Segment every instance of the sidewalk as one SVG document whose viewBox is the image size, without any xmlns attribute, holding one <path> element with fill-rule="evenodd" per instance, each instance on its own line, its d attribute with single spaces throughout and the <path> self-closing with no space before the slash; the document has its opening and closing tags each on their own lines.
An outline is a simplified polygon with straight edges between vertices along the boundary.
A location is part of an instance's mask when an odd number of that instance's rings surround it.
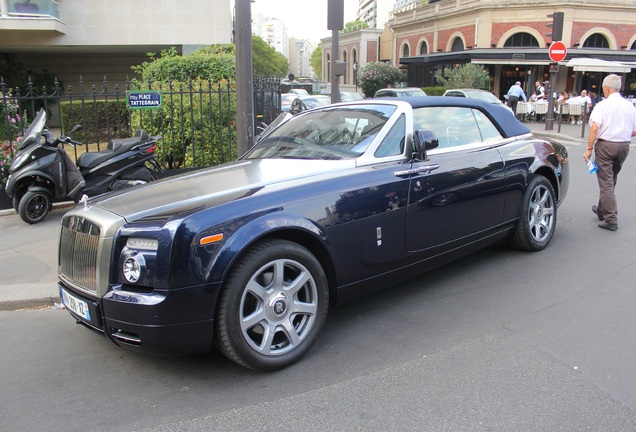
<svg viewBox="0 0 636 432">
<path fill-rule="evenodd" d="M 25 224 L 13 210 L 0 210 L 0 230 L 2 238 L 0 245 L 0 311 L 33 307 L 50 306 L 60 302 L 57 284 L 57 245 L 61 218 L 68 209 L 68 203 L 61 205 L 56 205 L 53 210 L 43 222 L 33 225 Z M 560 141 L 570 148 L 578 146 L 586 145 L 589 129 L 586 125 L 585 138 L 581 138 L 582 125 L 562 124 L 560 134 L 556 122 L 552 131 L 545 131 L 545 123 L 535 122 L 524 122 L 536 135 Z M 581 155 L 584 149 L 580 149 Z"/>
</svg>

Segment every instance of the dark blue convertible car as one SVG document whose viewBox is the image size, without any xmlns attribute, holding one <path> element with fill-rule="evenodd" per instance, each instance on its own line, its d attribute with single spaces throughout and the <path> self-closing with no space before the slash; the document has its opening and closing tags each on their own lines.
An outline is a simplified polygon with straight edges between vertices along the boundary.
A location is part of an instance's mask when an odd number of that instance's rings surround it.
<svg viewBox="0 0 636 432">
<path fill-rule="evenodd" d="M 432 97 L 416 97 L 398 100 L 375 99 L 327 106 L 301 113 L 277 127 L 237 161 L 88 200 L 67 213 L 62 222 L 59 248 L 59 285 L 64 304 L 76 321 L 100 332 L 122 347 L 155 354 L 186 354 L 210 350 L 215 345 L 231 360 L 250 368 L 273 371 L 296 362 L 315 343 L 332 305 L 395 283 L 505 239 L 515 248 L 537 252 L 550 244 L 557 222 L 557 208 L 566 196 L 568 185 L 568 154 L 563 146 L 537 138 L 505 108 L 471 99 Z"/>
</svg>

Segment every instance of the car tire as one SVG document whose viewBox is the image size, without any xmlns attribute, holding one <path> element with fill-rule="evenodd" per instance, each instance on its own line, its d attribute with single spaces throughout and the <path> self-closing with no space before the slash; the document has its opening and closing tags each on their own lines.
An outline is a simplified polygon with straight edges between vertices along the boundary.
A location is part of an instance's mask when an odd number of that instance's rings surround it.
<svg viewBox="0 0 636 432">
<path fill-rule="evenodd" d="M 21 198 L 18 205 L 18 212 L 22 220 L 27 223 L 32 224 L 38 223 L 45 219 L 51 207 L 51 198 L 48 192 L 40 190 L 29 190 Z"/>
<path fill-rule="evenodd" d="M 217 309 L 216 345 L 225 356 L 238 364 L 257 370 L 268 371 L 281 369 L 298 361 L 314 344 L 326 320 L 329 302 L 327 281 L 323 268 L 313 254 L 298 244 L 287 240 L 271 239 L 258 242 L 242 255 L 229 273 L 219 297 Z"/>
<path fill-rule="evenodd" d="M 520 219 L 515 230 L 510 238 L 510 242 L 513 247 L 520 250 L 531 251 L 538 251 L 543 249 L 548 245 L 552 238 L 555 231 L 557 216 L 557 207 L 554 189 L 551 183 L 543 176 L 535 176 L 530 182 L 523 199 Z"/>
</svg>

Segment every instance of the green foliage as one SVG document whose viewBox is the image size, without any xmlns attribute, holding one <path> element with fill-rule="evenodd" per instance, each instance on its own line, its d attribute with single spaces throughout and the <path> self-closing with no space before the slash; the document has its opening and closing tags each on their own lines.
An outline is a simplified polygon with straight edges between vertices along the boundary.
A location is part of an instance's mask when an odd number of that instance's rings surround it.
<svg viewBox="0 0 636 432">
<path fill-rule="evenodd" d="M 282 54 L 278 52 L 260 37 L 253 35 L 252 38 L 252 52 L 253 72 L 254 76 L 263 76 L 280 77 L 287 76 L 289 69 L 289 65 L 287 60 Z"/>
<path fill-rule="evenodd" d="M 141 76 L 143 81 L 161 81 L 166 82 L 171 80 L 186 82 L 191 79 L 200 79 L 216 81 L 236 77 L 234 46 L 226 46 L 214 45 L 181 57 L 174 47 L 161 52 L 161 57 L 154 59 L 154 53 L 148 53 L 149 62 L 144 62 L 140 65 L 131 67 L 133 71 Z"/>
<path fill-rule="evenodd" d="M 451 68 L 444 68 L 442 74 L 437 74 L 436 79 L 439 84 L 447 88 L 471 88 L 489 90 L 492 79 L 489 74 L 489 72 L 483 69 L 483 66 L 472 63 L 468 63 L 459 67 Z"/>
<path fill-rule="evenodd" d="M 341 30 L 341 33 L 346 33 L 362 29 L 370 28 L 367 22 L 359 20 L 356 20 L 346 23 L 343 30 Z"/>
<path fill-rule="evenodd" d="M 126 104 L 125 100 L 116 101 L 114 100 L 100 100 L 90 101 L 86 100 L 83 104 L 75 102 L 72 104 L 67 101 L 60 101 L 61 123 L 63 132 L 67 133 L 77 124 L 81 125 L 85 128 L 75 133 L 74 139 L 84 144 L 101 143 L 107 142 L 109 138 L 121 138 L 130 137 L 132 133 L 130 122 L 130 113 L 126 108 Z"/>
<path fill-rule="evenodd" d="M 175 92 L 174 98 L 166 95 L 162 98 L 162 107 L 158 110 L 133 110 L 131 121 L 133 125 L 142 125 L 150 135 L 164 135 L 157 148 L 158 161 L 162 161 L 166 169 L 174 169 L 214 165 L 236 159 L 236 94 L 231 88 L 236 86 L 234 82 L 224 80 L 217 83 L 202 81 L 172 82 L 170 93 Z M 192 88 L 194 97 L 179 97 L 180 92 L 185 92 Z M 160 90 L 160 83 L 154 83 L 151 89 Z"/>
<path fill-rule="evenodd" d="M 316 48 L 312 53 L 310 59 L 310 64 L 314 72 L 316 77 L 322 77 L 322 54 L 323 56 L 322 50 L 323 46 L 321 41 Z"/>
<path fill-rule="evenodd" d="M 366 97 L 373 97 L 377 90 L 388 87 L 390 85 L 395 86 L 399 83 L 405 81 L 404 75 L 402 71 L 396 67 L 388 63 L 382 62 L 371 62 L 362 67 L 358 75 L 358 85 L 362 90 Z"/>
<path fill-rule="evenodd" d="M 425 87 L 421 89 L 429 96 L 442 96 L 447 89 L 446 87 L 436 86 L 434 87 Z"/>
<path fill-rule="evenodd" d="M 0 93 L 0 189 L 4 189 L 8 177 L 8 173 L 11 162 L 15 153 L 15 148 L 12 149 L 12 145 L 20 141 L 20 136 L 23 130 L 27 125 L 26 120 L 19 115 L 18 104 L 16 100 L 9 94 Z"/>
</svg>

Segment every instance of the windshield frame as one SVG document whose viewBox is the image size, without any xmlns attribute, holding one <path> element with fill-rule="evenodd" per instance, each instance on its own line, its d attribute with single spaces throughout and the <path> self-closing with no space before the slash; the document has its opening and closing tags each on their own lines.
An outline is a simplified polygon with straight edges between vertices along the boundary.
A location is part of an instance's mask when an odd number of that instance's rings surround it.
<svg viewBox="0 0 636 432">
<path fill-rule="evenodd" d="M 375 163 L 380 159 L 404 159 L 404 153 L 385 157 L 377 157 L 373 155 L 382 140 L 402 113 L 410 108 L 409 104 L 397 101 L 370 101 L 365 101 L 335 104 L 306 111 L 289 120 L 278 127 L 246 153 L 241 159 L 260 159 L 277 158 L 334 160 L 335 159 L 357 159 L 359 164 Z M 363 126 L 353 128 L 351 141 L 321 141 L 321 137 L 314 136 L 310 133 L 305 137 L 298 135 L 304 135 L 313 130 L 324 132 L 320 128 L 322 120 L 329 122 L 330 117 L 338 118 L 338 115 L 343 116 L 336 127 L 353 125 L 354 118 L 369 120 L 368 126 L 376 125 L 377 129 L 372 127 L 365 131 L 368 135 L 362 133 Z M 280 149 L 286 146 L 295 147 L 295 151 L 290 150 L 286 152 Z M 303 144 L 307 145 L 303 158 L 303 151 L 298 150 Z M 377 119 L 381 121 L 374 123 L 368 119 Z M 360 116 L 346 116 L 358 112 Z M 307 141 L 306 138 L 317 139 L 316 141 Z M 407 133 L 409 141 L 412 134 Z M 407 131 L 412 130 L 412 121 L 411 126 Z M 311 151 L 317 152 L 312 155 Z M 324 155 L 319 154 L 324 151 Z"/>
</svg>

